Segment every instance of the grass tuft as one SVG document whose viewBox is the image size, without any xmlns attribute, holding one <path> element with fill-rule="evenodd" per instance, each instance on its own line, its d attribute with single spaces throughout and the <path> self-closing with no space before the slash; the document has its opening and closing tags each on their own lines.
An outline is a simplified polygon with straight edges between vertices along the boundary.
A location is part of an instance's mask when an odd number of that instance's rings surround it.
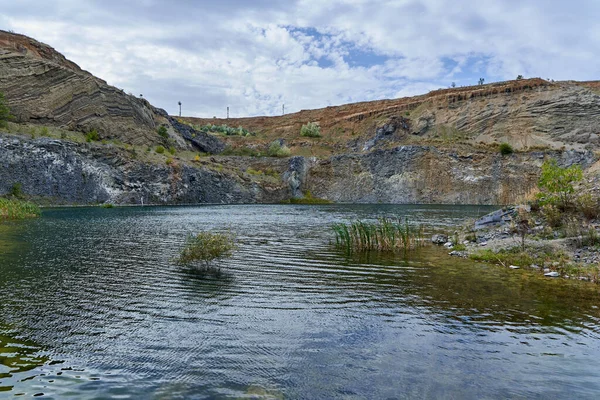
<svg viewBox="0 0 600 400">
<path fill-rule="evenodd" d="M 0 220 L 17 220 L 22 219 L 39 217 L 41 214 L 40 208 L 36 205 L 30 202 L 13 199 L 8 199 L 0 198 Z"/>
</svg>

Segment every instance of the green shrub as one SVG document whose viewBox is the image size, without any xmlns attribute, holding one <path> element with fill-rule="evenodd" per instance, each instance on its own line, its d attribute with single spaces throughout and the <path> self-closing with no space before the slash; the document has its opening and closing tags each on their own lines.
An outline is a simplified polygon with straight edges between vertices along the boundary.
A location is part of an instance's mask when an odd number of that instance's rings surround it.
<svg viewBox="0 0 600 400">
<path fill-rule="evenodd" d="M 160 145 L 156 147 L 155 152 L 159 154 L 163 154 L 165 152 L 165 148 L 162 146 Z"/>
<path fill-rule="evenodd" d="M 573 203 L 573 199 L 575 191 L 574 184 L 583 179 L 583 172 L 580 166 L 576 165 L 566 168 L 560 167 L 555 160 L 545 161 L 542 166 L 542 170 L 538 185 L 541 191 L 538 196 L 542 204 L 549 204 L 557 206 L 564 210 L 568 209 Z"/>
<path fill-rule="evenodd" d="M 167 164 L 165 165 L 170 165 L 174 162 L 172 158 L 168 157 L 170 158 L 167 158 L 165 162 Z"/>
<path fill-rule="evenodd" d="M 172 155 L 175 155 L 176 151 L 176 148 L 174 146 L 170 146 L 168 151 L 170 151 L 168 152 Z"/>
<path fill-rule="evenodd" d="M 98 141 L 100 140 L 99 135 L 96 129 L 94 129 L 92 130 L 86 134 L 86 140 L 87 142 Z"/>
<path fill-rule="evenodd" d="M 110 209 L 114 208 L 114 205 L 110 203 L 106 203 L 101 205 L 102 208 Z"/>
<path fill-rule="evenodd" d="M 556 228 L 563 226 L 562 214 L 560 210 L 555 206 L 551 204 L 546 204 L 541 207 L 541 212 L 549 226 Z"/>
<path fill-rule="evenodd" d="M 15 198 L 21 198 L 23 195 L 22 188 L 22 184 L 18 182 L 13 184 L 9 192 L 9 195 Z"/>
<path fill-rule="evenodd" d="M 321 137 L 320 128 L 320 127 L 317 123 L 313 122 L 309 122 L 308 124 L 304 125 L 302 125 L 300 133 L 302 137 Z"/>
<path fill-rule="evenodd" d="M 513 147 L 508 143 L 504 142 L 500 144 L 499 149 L 500 153 L 503 155 L 509 155 L 515 152 L 514 151 Z"/>
<path fill-rule="evenodd" d="M 268 155 L 272 157 L 286 157 L 290 156 L 291 152 L 291 150 L 286 146 L 281 144 L 279 140 L 274 140 L 270 145 L 268 151 Z"/>
<path fill-rule="evenodd" d="M 235 238 L 231 233 L 223 233 L 201 232 L 196 235 L 189 236 L 184 247 L 181 251 L 177 262 L 183 265 L 191 265 L 201 263 L 207 268 L 211 262 L 227 257 L 231 256 L 236 247 Z"/>
<path fill-rule="evenodd" d="M 600 217 L 600 203 L 598 198 L 594 198 L 591 194 L 587 193 L 582 195 L 578 197 L 577 202 L 577 207 L 579 211 L 583 214 L 586 219 L 591 220 L 596 219 Z"/>
<path fill-rule="evenodd" d="M 158 128 L 157 132 L 162 138 L 166 139 L 169 137 L 167 129 L 164 125 L 162 125 Z"/>
</svg>

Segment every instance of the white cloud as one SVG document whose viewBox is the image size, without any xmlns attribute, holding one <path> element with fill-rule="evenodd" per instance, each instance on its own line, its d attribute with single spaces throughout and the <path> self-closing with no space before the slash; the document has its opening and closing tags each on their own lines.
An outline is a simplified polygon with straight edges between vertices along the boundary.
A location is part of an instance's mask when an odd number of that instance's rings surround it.
<svg viewBox="0 0 600 400">
<path fill-rule="evenodd" d="M 185 114 L 203 116 L 223 115 L 228 104 L 235 116 L 279 113 L 283 102 L 290 111 L 358 101 L 418 94 L 456 82 L 460 84 L 474 83 L 483 75 L 488 82 L 513 78 L 517 75 L 550 77 L 556 79 L 595 79 L 599 66 L 600 37 L 596 20 L 600 7 L 594 0 L 563 2 L 558 0 L 454 1 L 437 0 L 417 1 L 385 0 L 304 0 L 276 3 L 265 1 L 251 2 L 231 0 L 211 3 L 179 0 L 176 6 L 153 1 L 54 2 L 52 8 L 36 15 L 31 1 L 11 2 L 0 19 L 2 27 L 27 34 L 56 48 L 83 68 L 127 91 L 142 93 L 154 104 L 175 114 L 178 100 L 183 101 Z"/>
</svg>

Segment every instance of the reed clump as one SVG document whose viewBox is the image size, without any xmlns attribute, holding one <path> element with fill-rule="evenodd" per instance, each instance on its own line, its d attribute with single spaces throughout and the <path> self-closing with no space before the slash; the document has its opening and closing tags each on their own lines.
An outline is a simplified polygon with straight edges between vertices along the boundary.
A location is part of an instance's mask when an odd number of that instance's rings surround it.
<svg viewBox="0 0 600 400">
<path fill-rule="evenodd" d="M 414 226 L 409 224 L 407 220 L 393 220 L 386 218 L 381 218 L 375 223 L 364 222 L 359 220 L 349 224 L 344 223 L 334 224 L 332 228 L 335 234 L 337 247 L 344 249 L 349 253 L 354 252 L 366 252 L 370 251 L 387 252 L 407 252 L 425 246 L 426 242 L 424 239 L 424 230 L 423 226 Z"/>
<path fill-rule="evenodd" d="M 16 199 L 10 199 L 0 198 L 0 220 L 15 220 L 22 219 L 39 217 L 41 213 L 40 208 L 36 205 L 30 202 L 20 200 Z"/>
</svg>

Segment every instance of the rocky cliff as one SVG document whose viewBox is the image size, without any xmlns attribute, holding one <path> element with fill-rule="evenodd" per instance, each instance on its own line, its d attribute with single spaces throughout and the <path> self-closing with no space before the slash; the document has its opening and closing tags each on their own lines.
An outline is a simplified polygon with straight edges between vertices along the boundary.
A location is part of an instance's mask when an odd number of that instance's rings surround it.
<svg viewBox="0 0 600 400">
<path fill-rule="evenodd" d="M 205 161 L 202 166 L 174 162 L 169 165 L 136 161 L 129 152 L 116 147 L 93 144 L 81 144 L 48 138 L 31 139 L 12 135 L 0 135 L 0 193 L 8 193 L 16 182 L 21 185 L 22 192 L 36 199 L 55 204 L 95 204 L 102 203 L 135 204 L 259 203 L 272 203 L 281 201 L 290 197 L 288 185 L 280 181 L 254 179 L 244 171 L 262 168 L 250 162 L 244 169 L 233 168 L 215 159 Z M 274 167 L 284 171 L 288 164 L 283 160 Z"/>
<path fill-rule="evenodd" d="M 224 119 L 173 118 L 142 99 L 126 94 L 86 72 L 48 46 L 26 37 L 0 31 L 0 88 L 18 122 L 0 136 L 0 195 L 8 192 L 14 183 L 20 183 L 26 195 L 63 203 L 181 203 L 233 203 L 276 202 L 307 194 L 339 202 L 382 203 L 436 203 L 503 204 L 515 201 L 536 185 L 542 161 L 554 157 L 563 165 L 581 164 L 591 175 L 591 181 L 598 182 L 600 139 L 600 84 L 596 82 L 549 82 L 538 78 L 435 91 L 421 96 L 345 105 L 275 117 Z M 257 133 L 253 136 L 221 136 L 200 130 L 206 124 L 241 127 Z M 291 158 L 265 157 L 270 143 L 275 140 L 291 147 Z M 300 126 L 309 122 L 320 124 L 321 138 L 300 137 Z M 512 154 L 499 154 L 499 143 L 508 142 L 516 151 Z M 86 144 L 85 133 L 96 129 L 101 140 Z M 168 153 L 158 152 L 157 144 L 173 149 Z M 157 134 L 158 126 L 166 127 L 166 135 Z M 223 152 L 230 155 L 205 156 Z M 61 129 L 60 134 L 46 127 Z"/>
</svg>

